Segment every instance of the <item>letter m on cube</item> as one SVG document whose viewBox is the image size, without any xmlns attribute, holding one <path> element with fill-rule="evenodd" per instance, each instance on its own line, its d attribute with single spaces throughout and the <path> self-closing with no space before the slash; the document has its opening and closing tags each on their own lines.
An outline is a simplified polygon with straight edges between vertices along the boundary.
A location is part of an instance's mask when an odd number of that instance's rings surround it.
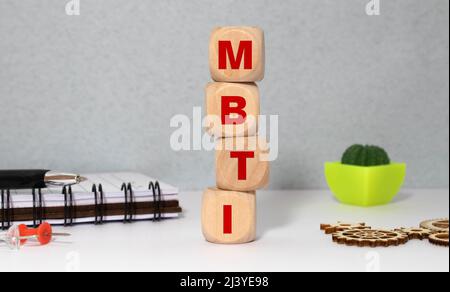
<svg viewBox="0 0 450 292">
<path fill-rule="evenodd" d="M 239 46 L 237 50 L 237 54 L 235 56 L 231 41 L 219 41 L 218 58 L 218 68 L 221 70 L 225 70 L 229 68 L 236 70 L 241 69 L 242 62 L 244 70 L 250 70 L 253 68 L 252 63 L 252 41 L 240 41 Z M 228 68 L 228 62 L 230 66 Z"/>
<path fill-rule="evenodd" d="M 214 80 L 218 82 L 253 82 L 260 81 L 264 78 L 265 62 L 265 55 L 264 34 L 261 29 L 253 27 L 225 27 L 215 29 L 211 36 L 209 51 L 210 56 L 209 59 L 211 75 Z"/>
</svg>

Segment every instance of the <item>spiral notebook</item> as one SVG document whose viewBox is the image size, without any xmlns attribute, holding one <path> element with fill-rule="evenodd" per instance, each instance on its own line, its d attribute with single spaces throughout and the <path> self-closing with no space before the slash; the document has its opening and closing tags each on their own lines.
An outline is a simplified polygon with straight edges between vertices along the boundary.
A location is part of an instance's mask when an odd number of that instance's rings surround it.
<svg viewBox="0 0 450 292">
<path fill-rule="evenodd" d="M 123 173 L 114 173 L 92 174 L 83 175 L 87 180 L 77 185 L 60 189 L 53 188 L 26 190 L 1 190 L 0 207 L 0 214 L 1 228 L 5 229 L 14 224 L 23 224 L 35 226 L 45 221 L 55 225 L 71 225 L 85 223 L 99 224 L 112 221 L 121 221 L 126 223 L 141 220 L 157 220 L 177 218 L 182 211 L 179 205 L 178 192 L 177 188 L 142 174 L 125 172 Z"/>
</svg>

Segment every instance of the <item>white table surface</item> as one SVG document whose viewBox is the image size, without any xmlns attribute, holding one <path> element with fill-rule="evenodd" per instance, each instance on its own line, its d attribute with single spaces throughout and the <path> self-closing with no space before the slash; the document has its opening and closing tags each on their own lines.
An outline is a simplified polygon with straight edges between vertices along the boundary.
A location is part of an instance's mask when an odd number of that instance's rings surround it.
<svg viewBox="0 0 450 292">
<path fill-rule="evenodd" d="M 319 229 L 320 223 L 332 223 L 338 220 L 357 222 L 364 221 L 374 227 L 392 228 L 417 226 L 422 220 L 449 216 L 449 190 L 403 190 L 392 204 L 373 208 L 361 208 L 342 205 L 336 202 L 328 191 L 263 191 L 258 193 L 258 241 L 243 245 L 216 245 L 205 242 L 201 233 L 200 216 L 201 192 L 181 192 L 181 201 L 184 212 L 183 218 L 158 223 L 144 222 L 129 224 L 114 223 L 101 226 L 86 225 L 69 228 L 55 228 L 56 230 L 73 233 L 71 238 L 62 238 L 45 247 L 28 246 L 19 251 L 12 251 L 0 243 L 0 271 L 189 271 L 375 271 L 449 271 L 449 249 L 432 245 L 425 241 L 411 241 L 403 246 L 377 249 L 341 246 L 332 242 L 331 237 L 323 234 Z"/>
</svg>

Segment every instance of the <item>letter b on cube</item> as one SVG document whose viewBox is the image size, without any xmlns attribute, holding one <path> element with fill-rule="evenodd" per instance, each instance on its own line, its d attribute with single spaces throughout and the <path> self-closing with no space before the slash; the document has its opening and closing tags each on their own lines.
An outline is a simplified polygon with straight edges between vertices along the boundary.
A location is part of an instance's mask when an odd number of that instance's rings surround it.
<svg viewBox="0 0 450 292">
<path fill-rule="evenodd" d="M 253 136 L 257 134 L 258 128 L 258 119 L 260 112 L 259 89 L 255 83 L 225 83 L 217 82 L 208 84 L 206 91 L 206 104 L 207 114 L 206 127 L 209 134 L 218 137 Z"/>
</svg>

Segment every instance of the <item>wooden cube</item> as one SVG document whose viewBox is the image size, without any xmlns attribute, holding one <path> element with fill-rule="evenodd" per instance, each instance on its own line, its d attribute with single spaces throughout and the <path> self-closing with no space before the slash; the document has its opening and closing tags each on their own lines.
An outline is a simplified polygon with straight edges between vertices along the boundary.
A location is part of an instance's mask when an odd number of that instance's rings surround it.
<svg viewBox="0 0 450 292">
<path fill-rule="evenodd" d="M 256 196 L 255 192 L 245 192 L 225 191 L 214 188 L 208 188 L 204 193 L 202 207 L 202 228 L 204 236 L 206 240 L 213 243 L 228 244 L 236 244 L 247 243 L 255 240 L 256 236 Z"/>
<path fill-rule="evenodd" d="M 267 186 L 269 182 L 269 164 L 268 157 L 269 151 L 266 141 L 256 136 L 251 137 L 235 137 L 218 139 L 216 147 L 216 184 L 219 189 L 237 191 L 251 191 L 263 188 Z"/>
<path fill-rule="evenodd" d="M 209 48 L 209 59 L 211 75 L 215 81 L 226 82 L 253 82 L 260 81 L 264 78 L 265 68 L 265 48 L 264 33 L 260 28 L 252 27 L 218 27 L 212 33 Z"/>
<path fill-rule="evenodd" d="M 218 137 L 249 136 L 253 136 L 257 134 L 258 128 L 258 118 L 260 111 L 259 89 L 255 83 L 224 83 L 215 82 L 208 84 L 206 90 L 207 130 L 210 135 Z"/>
</svg>

